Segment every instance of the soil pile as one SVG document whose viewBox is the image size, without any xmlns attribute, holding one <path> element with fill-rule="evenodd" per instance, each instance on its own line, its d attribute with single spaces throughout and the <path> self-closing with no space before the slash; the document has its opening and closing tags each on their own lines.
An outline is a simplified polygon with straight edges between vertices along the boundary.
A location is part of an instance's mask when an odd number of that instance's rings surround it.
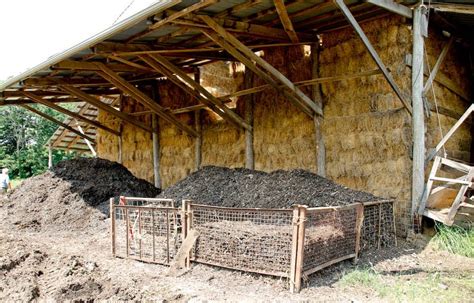
<svg viewBox="0 0 474 303">
<path fill-rule="evenodd" d="M 151 184 L 135 177 L 124 167 L 117 163 L 102 159 L 92 158 L 83 158 L 64 161 L 45 173 L 26 180 L 9 195 L 9 200 L 4 206 L 7 210 L 5 219 L 22 228 L 32 228 L 37 230 L 47 228 L 83 228 L 87 226 L 98 224 L 107 217 L 109 198 L 121 195 L 149 197 L 155 197 L 160 191 Z"/>
<path fill-rule="evenodd" d="M 303 204 L 311 207 L 344 205 L 359 202 L 364 202 L 382 200 L 371 194 L 350 189 L 318 175 L 304 170 L 296 170 L 286 171 L 280 170 L 269 173 L 241 168 L 233 169 L 211 166 L 206 166 L 174 185 L 161 192 L 160 197 L 173 198 L 178 200 L 189 199 L 205 204 L 229 207 L 274 208 L 287 208 L 294 204 Z"/>
</svg>

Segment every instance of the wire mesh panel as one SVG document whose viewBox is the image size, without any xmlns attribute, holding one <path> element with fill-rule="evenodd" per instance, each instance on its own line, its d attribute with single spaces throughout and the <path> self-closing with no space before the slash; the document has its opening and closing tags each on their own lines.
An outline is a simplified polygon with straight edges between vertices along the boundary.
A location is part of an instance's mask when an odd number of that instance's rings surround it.
<svg viewBox="0 0 474 303">
<path fill-rule="evenodd" d="M 361 237 L 361 250 L 364 251 L 376 249 L 396 245 L 396 240 L 395 225 L 393 211 L 393 201 L 379 201 L 381 202 L 365 203 L 364 206 L 364 218 Z"/>
<path fill-rule="evenodd" d="M 355 257 L 357 230 L 357 205 L 352 205 L 348 207 L 320 208 L 312 208 L 307 210 L 306 214 L 305 229 L 303 263 L 303 270 L 307 275 L 324 267 L 347 258 Z"/>
<path fill-rule="evenodd" d="M 279 276 L 289 277 L 292 242 L 292 221 L 293 217 L 292 210 L 264 209 L 239 209 L 215 207 L 195 204 L 190 204 L 191 214 L 191 228 L 200 232 L 192 256 L 193 261 L 215 265 L 228 268 Z"/>
<path fill-rule="evenodd" d="M 113 239 L 113 251 L 116 256 L 137 259 L 144 261 L 163 264 L 169 264 L 175 255 L 181 243 L 180 219 L 178 209 L 171 207 L 163 207 L 157 206 L 161 201 L 151 201 L 154 203 L 150 205 L 140 204 L 143 206 L 127 205 L 114 205 L 112 209 L 114 217 L 112 221 Z M 137 204 L 138 200 L 132 200 L 133 204 Z M 164 205 L 170 205 L 166 200 Z"/>
</svg>

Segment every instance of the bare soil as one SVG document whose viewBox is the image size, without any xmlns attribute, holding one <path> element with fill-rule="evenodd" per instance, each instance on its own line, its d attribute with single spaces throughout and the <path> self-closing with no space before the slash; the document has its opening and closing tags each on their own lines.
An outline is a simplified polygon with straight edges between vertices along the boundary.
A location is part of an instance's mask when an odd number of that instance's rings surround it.
<svg viewBox="0 0 474 303">
<path fill-rule="evenodd" d="M 157 194 L 156 190 L 138 180 L 131 178 L 123 182 L 107 174 L 102 175 L 93 170 L 103 165 L 112 167 L 100 161 L 77 164 L 89 172 L 89 176 L 83 180 L 83 172 L 71 173 L 67 170 L 56 170 L 24 182 L 0 208 L 0 302 L 60 301 L 89 302 L 105 300 L 118 301 L 194 302 L 215 301 L 275 301 L 279 302 L 348 301 L 387 301 L 379 293 L 367 288 L 341 286 L 339 282 L 345 273 L 359 266 L 369 266 L 382 273 L 389 282 L 402 277 L 409 280 L 423 279 L 427 274 L 435 272 L 447 275 L 463 273 L 472 279 L 474 272 L 474 260 L 433 250 L 424 242 L 408 243 L 400 240 L 398 247 L 387 248 L 362 256 L 357 266 L 348 261 L 338 264 L 305 278 L 304 289 L 298 294 L 290 294 L 288 290 L 289 280 L 228 270 L 193 263 L 191 270 L 179 277 L 167 277 L 167 266 L 149 264 L 111 257 L 109 227 L 110 221 L 104 213 L 107 198 L 130 190 L 129 194 Z M 465 289 L 466 301 L 473 300 L 474 287 Z M 93 188 L 92 183 L 101 186 L 100 192 Z M 143 192 L 131 191 L 143 187 Z"/>
</svg>

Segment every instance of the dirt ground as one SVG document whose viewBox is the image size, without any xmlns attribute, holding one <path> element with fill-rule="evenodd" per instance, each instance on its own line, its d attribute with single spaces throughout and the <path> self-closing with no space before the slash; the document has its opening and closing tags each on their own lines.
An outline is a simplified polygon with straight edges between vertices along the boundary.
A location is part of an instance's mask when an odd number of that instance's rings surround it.
<svg viewBox="0 0 474 303">
<path fill-rule="evenodd" d="M 434 272 L 447 277 L 460 277 L 469 283 L 458 297 L 449 301 L 472 301 L 474 297 L 474 260 L 433 250 L 422 241 L 416 244 L 401 242 L 398 247 L 381 250 L 373 254 L 363 256 L 355 266 L 350 260 L 331 267 L 305 279 L 305 288 L 298 294 L 289 294 L 287 280 L 215 268 L 203 265 L 193 265 L 191 270 L 182 276 L 175 278 L 165 276 L 167 266 L 146 264 L 137 261 L 112 258 L 110 250 L 109 219 L 105 219 L 92 229 L 85 227 L 82 231 L 52 230 L 44 231 L 17 230 L 4 220 L 0 226 L 0 301 L 64 300 L 81 301 L 108 300 L 115 301 L 136 301 L 151 300 L 159 302 L 250 301 L 310 302 L 317 301 L 340 301 L 344 302 L 371 301 L 398 301 L 367 285 L 343 284 L 344 276 L 355 269 L 370 267 L 384 277 L 384 283 L 396 282 L 401 279 L 405 281 L 421 281 Z M 457 285 L 446 285 L 439 283 L 434 290 L 442 292 L 447 288 L 454 289 Z M 406 301 L 401 293 L 400 301 Z M 4 208 L 0 206 L 0 212 L 5 212 Z"/>
</svg>

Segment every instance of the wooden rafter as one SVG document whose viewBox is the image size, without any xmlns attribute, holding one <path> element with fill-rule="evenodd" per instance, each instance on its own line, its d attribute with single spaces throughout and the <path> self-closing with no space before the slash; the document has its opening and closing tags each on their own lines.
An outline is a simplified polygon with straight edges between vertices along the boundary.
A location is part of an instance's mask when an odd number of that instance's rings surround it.
<svg viewBox="0 0 474 303">
<path fill-rule="evenodd" d="M 110 127 L 105 126 L 98 122 L 85 117 L 78 113 L 73 112 L 68 110 L 67 109 L 62 107 L 47 100 L 37 96 L 30 92 L 23 92 L 24 96 L 36 102 L 44 105 L 50 108 L 81 121 L 94 126 L 115 135 L 120 135 L 119 132 L 109 128 Z"/>
<path fill-rule="evenodd" d="M 99 70 L 97 66 L 94 62 L 75 61 L 71 60 L 65 60 L 59 63 L 52 66 L 52 70 L 78 70 L 97 71 Z M 148 68 L 144 67 L 134 67 L 124 64 L 107 64 L 106 67 L 115 72 L 130 72 L 135 73 L 152 72 L 152 70 Z"/>
<path fill-rule="evenodd" d="M 19 105 L 22 107 L 46 119 L 64 128 L 81 137 L 85 139 L 87 139 L 91 141 L 94 141 L 94 139 L 80 132 L 60 121 L 53 117 L 49 116 L 49 115 L 38 110 L 28 105 Z"/>
<path fill-rule="evenodd" d="M 396 83 L 392 76 L 384 64 L 376 51 L 370 42 L 362 29 L 353 16 L 348 8 L 345 4 L 343 0 L 335 0 L 335 2 L 338 6 L 343 14 L 359 36 L 377 65 L 382 71 L 387 81 L 394 91 L 404 106 L 407 111 L 412 115 L 412 108 L 409 102 L 408 102 Z"/>
<path fill-rule="evenodd" d="M 423 94 L 426 95 L 429 90 L 430 89 L 435 78 L 452 44 L 455 38 L 451 37 L 447 44 L 443 47 L 442 51 L 437 60 L 427 80 L 423 89 Z"/>
<path fill-rule="evenodd" d="M 167 17 L 151 25 L 145 30 L 134 35 L 127 40 L 126 39 L 126 43 L 131 43 L 145 36 L 164 25 L 173 21 L 192 12 L 203 8 L 213 4 L 217 2 L 217 0 L 203 0 L 199 2 L 184 9 L 174 13 Z"/>
<path fill-rule="evenodd" d="M 60 87 L 63 91 L 68 93 L 98 108 L 99 109 L 104 111 L 120 119 L 129 123 L 146 131 L 151 133 L 152 131 L 151 127 L 148 126 L 125 113 L 117 110 L 111 106 L 108 105 L 102 102 L 96 97 L 88 94 L 77 88 L 67 85 L 61 85 Z"/>
<path fill-rule="evenodd" d="M 295 31 L 291 20 L 288 15 L 288 13 L 283 0 L 274 0 L 274 4 L 282 24 L 284 29 L 293 43 L 298 43 L 299 39 Z"/>
<path fill-rule="evenodd" d="M 187 125 L 183 124 L 177 117 L 168 110 L 160 105 L 138 89 L 134 86 L 129 83 L 117 74 L 102 63 L 96 63 L 100 71 L 97 73 L 105 79 L 113 84 L 119 89 L 128 94 L 137 101 L 147 107 L 164 120 L 176 126 L 181 130 L 190 135 L 194 137 L 198 135 L 196 131 Z"/>
<path fill-rule="evenodd" d="M 62 91 L 54 90 L 24 90 L 29 91 L 34 93 L 35 95 L 43 97 L 49 97 L 56 98 L 65 97 L 70 97 Z M 120 91 L 116 89 L 105 89 L 102 88 L 98 89 L 93 89 L 85 90 L 88 94 L 95 95 L 116 95 L 120 93 Z M 23 91 L 17 90 L 15 91 L 5 91 L 0 93 L 0 98 L 23 98 Z"/>
<path fill-rule="evenodd" d="M 28 104 L 32 104 L 37 103 L 29 99 L 19 99 L 21 100 L 1 101 L 0 102 L 0 107 L 3 106 L 19 105 Z M 56 98 L 52 99 L 45 99 L 52 103 L 76 103 L 81 102 L 83 101 L 76 98 L 63 98 L 57 99 L 59 98 Z"/>
<path fill-rule="evenodd" d="M 221 101 L 210 93 L 203 87 L 192 79 L 184 72 L 170 62 L 165 58 L 157 54 L 149 55 L 148 58 L 142 55 L 140 58 L 152 67 L 157 67 L 150 59 L 154 60 L 172 73 L 179 77 L 173 78 L 176 80 L 180 79 L 188 85 L 204 96 L 206 98 L 199 97 L 199 101 L 203 102 L 205 98 L 207 100 L 206 105 L 211 106 L 215 112 L 227 121 L 230 122 L 238 127 L 241 127 L 252 131 L 252 127 L 245 123 L 243 119 L 230 109 Z"/>
<path fill-rule="evenodd" d="M 286 88 L 283 91 L 295 101 L 295 103 L 301 105 L 298 107 L 302 108 L 306 107 L 312 109 L 310 110 L 317 114 L 322 115 L 322 109 L 319 107 L 297 87 L 281 73 L 267 62 L 257 55 L 236 38 L 225 30 L 224 28 L 215 22 L 209 16 L 201 16 L 201 19 L 213 29 L 219 36 L 225 40 L 225 42 L 221 40 L 221 46 L 230 50 L 229 45 L 242 54 L 247 57 L 246 63 L 239 59 L 243 63 L 254 71 L 252 68 L 256 66 L 251 61 L 255 62 L 258 65 L 266 72 L 272 76 Z M 234 50 L 232 55 L 237 54 Z M 212 40 L 212 35 L 209 36 Z M 258 71 L 256 73 L 260 76 Z"/>
</svg>

